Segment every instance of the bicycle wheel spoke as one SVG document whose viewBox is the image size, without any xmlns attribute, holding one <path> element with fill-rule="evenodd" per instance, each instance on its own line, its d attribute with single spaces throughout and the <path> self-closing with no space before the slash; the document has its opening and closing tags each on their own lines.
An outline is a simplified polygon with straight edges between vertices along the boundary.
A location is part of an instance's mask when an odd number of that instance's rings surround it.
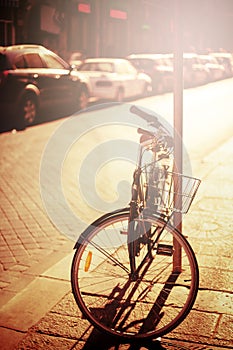
<svg viewBox="0 0 233 350">
<path fill-rule="evenodd" d="M 102 247 L 95 243 L 90 241 L 91 242 L 87 242 L 90 244 L 97 250 L 102 254 L 108 259 L 112 262 L 117 266 L 120 267 L 120 268 L 128 273 L 129 273 L 129 269 L 126 268 L 119 260 L 109 253 L 104 249 Z"/>
</svg>

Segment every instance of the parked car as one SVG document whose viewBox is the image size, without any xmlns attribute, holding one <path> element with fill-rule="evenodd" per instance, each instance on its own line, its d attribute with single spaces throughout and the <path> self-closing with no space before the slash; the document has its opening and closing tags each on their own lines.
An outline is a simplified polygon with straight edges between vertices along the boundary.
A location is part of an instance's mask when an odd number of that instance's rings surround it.
<svg viewBox="0 0 233 350">
<path fill-rule="evenodd" d="M 165 55 L 161 54 L 132 54 L 126 57 L 137 69 L 147 74 L 151 77 L 152 81 L 153 93 L 161 93 L 171 91 L 173 87 L 173 67 L 169 59 Z"/>
<path fill-rule="evenodd" d="M 41 111 L 49 108 L 56 109 L 63 108 L 68 111 L 72 108 L 86 108 L 88 101 L 87 79 L 79 73 L 71 69 L 70 65 L 57 55 L 51 51 L 42 46 L 36 45 L 14 45 L 16 46 L 0 47 L 0 101 L 1 117 L 6 120 L 1 120 L 1 124 L 5 124 L 11 120 L 12 127 L 19 128 L 23 128 L 35 122 L 40 116 Z"/>
<path fill-rule="evenodd" d="M 145 74 L 137 71 L 135 67 L 126 59 L 108 58 L 90 58 L 85 60 L 83 64 L 79 67 L 79 72 L 83 72 L 88 78 L 89 82 L 89 86 L 90 96 L 99 99 L 111 99 L 120 102 L 126 99 L 142 95 L 147 95 L 151 90 L 151 78 Z"/>
<path fill-rule="evenodd" d="M 209 72 L 207 68 L 200 60 L 197 54 L 195 53 L 183 53 L 183 80 L 184 88 L 187 88 L 197 86 L 208 83 Z M 168 54 L 163 55 L 168 59 L 170 60 L 172 67 L 174 64 L 174 55 L 175 54 L 172 53 Z"/>
<path fill-rule="evenodd" d="M 220 80 L 224 78 L 225 70 L 223 65 L 219 63 L 215 57 L 210 55 L 198 55 L 199 60 L 204 64 L 207 69 L 209 73 L 209 79 L 208 79 L 210 82 Z"/>
<path fill-rule="evenodd" d="M 218 52 L 214 53 L 210 53 L 210 55 L 216 58 L 220 64 L 224 66 L 225 72 L 224 77 L 227 78 L 232 77 L 233 75 L 233 56 L 231 53 L 223 52 Z"/>
<path fill-rule="evenodd" d="M 209 72 L 206 66 L 202 63 L 198 57 L 198 55 L 194 53 L 184 53 L 183 56 L 183 67 L 184 83 L 184 87 L 190 87 L 202 85 L 208 83 Z"/>
</svg>

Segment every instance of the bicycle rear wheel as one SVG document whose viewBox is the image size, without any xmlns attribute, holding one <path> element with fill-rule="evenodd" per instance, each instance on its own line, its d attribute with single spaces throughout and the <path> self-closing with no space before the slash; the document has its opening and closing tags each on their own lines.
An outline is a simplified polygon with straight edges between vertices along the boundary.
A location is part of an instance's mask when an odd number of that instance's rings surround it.
<svg viewBox="0 0 233 350">
<path fill-rule="evenodd" d="M 111 335 L 129 339 L 157 338 L 169 332 L 179 325 L 191 310 L 198 291 L 198 265 L 193 250 L 185 238 L 172 226 L 166 226 L 153 248 L 153 254 L 148 254 L 148 244 L 142 245 L 139 256 L 136 256 L 136 266 L 138 266 L 138 276 L 136 280 L 131 279 L 127 238 L 127 234 L 129 214 L 129 210 L 123 210 L 105 216 L 99 219 L 83 233 L 76 247 L 72 265 L 71 276 L 72 288 L 75 299 L 84 316 L 99 330 Z M 160 217 L 152 216 L 146 219 L 146 224 L 151 226 L 152 238 L 155 240 L 165 223 Z M 174 252 L 173 243 L 174 239 L 180 244 L 182 255 L 182 270 L 178 272 L 173 260 Z"/>
</svg>

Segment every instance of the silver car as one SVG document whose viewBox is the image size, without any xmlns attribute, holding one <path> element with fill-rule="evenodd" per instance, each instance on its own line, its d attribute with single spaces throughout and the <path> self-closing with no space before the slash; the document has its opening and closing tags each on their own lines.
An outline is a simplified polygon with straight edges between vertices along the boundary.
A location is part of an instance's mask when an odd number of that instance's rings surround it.
<svg viewBox="0 0 233 350">
<path fill-rule="evenodd" d="M 108 99 L 120 102 L 126 99 L 138 96 L 148 95 L 152 90 L 152 83 L 151 79 L 147 74 L 140 72 L 126 59 L 104 58 L 89 58 L 91 59 L 86 59 L 79 69 L 83 73 L 88 77 L 89 83 L 89 92 L 90 96 L 99 99 Z"/>
</svg>

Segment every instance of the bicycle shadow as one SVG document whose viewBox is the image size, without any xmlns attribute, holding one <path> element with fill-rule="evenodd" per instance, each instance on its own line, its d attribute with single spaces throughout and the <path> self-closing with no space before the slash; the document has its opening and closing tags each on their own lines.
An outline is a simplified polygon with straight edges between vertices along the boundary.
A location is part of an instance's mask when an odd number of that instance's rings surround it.
<svg viewBox="0 0 233 350">
<path fill-rule="evenodd" d="M 142 348 L 145 350 L 155 349 L 160 350 L 166 350 L 166 348 L 161 344 L 159 340 L 139 340 L 129 343 L 129 341 L 119 340 L 110 336 L 104 335 L 94 328 L 82 349 L 85 350 L 92 350 L 96 349 L 96 344 L 101 344 L 101 350 L 118 350 L 122 349 L 126 350 L 139 350 Z M 172 272 L 161 290 L 142 325 L 141 330 L 146 331 L 154 329 L 159 321 L 163 316 L 162 309 L 179 275 L 177 272 Z M 121 303 L 121 310 L 118 314 L 118 317 L 124 313 L 130 304 L 129 301 L 137 289 L 140 282 L 140 278 L 136 283 L 130 294 L 124 303 L 121 302 L 126 292 L 130 285 L 130 281 L 127 281 L 124 287 L 122 288 L 117 287 L 113 288 L 111 297 L 115 296 L 114 301 L 106 306 L 105 307 L 105 312 L 101 311 L 101 315 L 105 314 L 105 321 L 112 319 L 116 316 L 116 311 Z M 141 277 L 141 279 L 149 267 L 150 263 L 149 261 Z M 98 313 L 98 309 L 93 309 L 92 312 Z M 137 323 L 136 319 L 132 324 Z M 130 312 L 129 310 L 128 315 L 129 317 Z"/>
<path fill-rule="evenodd" d="M 94 328 L 93 330 L 85 344 L 82 350 L 96 350 L 98 343 L 98 349 L 105 350 L 118 350 L 122 349 L 126 350 L 141 350 L 139 349 L 148 350 L 166 350 L 167 348 L 163 346 L 159 340 L 149 340 L 141 341 L 137 340 L 137 342 L 133 343 L 134 342 L 130 343 L 126 341 L 119 341 L 112 337 L 104 335 Z"/>
</svg>

